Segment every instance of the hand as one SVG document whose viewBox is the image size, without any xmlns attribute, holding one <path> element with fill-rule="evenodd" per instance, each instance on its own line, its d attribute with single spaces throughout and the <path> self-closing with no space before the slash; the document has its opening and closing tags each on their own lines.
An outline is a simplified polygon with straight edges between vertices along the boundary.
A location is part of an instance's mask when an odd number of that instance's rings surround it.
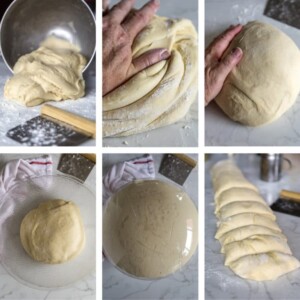
<svg viewBox="0 0 300 300">
<path fill-rule="evenodd" d="M 109 7 L 109 0 L 102 0 L 102 12 L 105 13 L 108 11 Z"/>
<path fill-rule="evenodd" d="M 233 69 L 240 61 L 243 55 L 242 49 L 238 48 L 234 48 L 226 57 L 222 58 L 224 53 L 234 38 L 242 29 L 242 25 L 230 26 L 225 32 L 224 32 L 215 39 L 208 47 L 205 52 L 205 107 L 210 102 L 218 95 L 222 88 L 225 80 L 228 75 Z"/>
<path fill-rule="evenodd" d="M 162 60 L 167 59 L 170 55 L 167 49 L 156 49 L 149 51 L 134 59 L 132 57 L 132 45 L 135 38 L 142 29 L 147 26 L 159 7 L 159 0 L 152 0 L 145 5 L 139 10 L 135 11 L 131 11 L 136 0 L 123 0 L 112 8 L 103 18 L 103 95 L 105 95 L 122 84 L 137 73 L 154 64 Z"/>
</svg>

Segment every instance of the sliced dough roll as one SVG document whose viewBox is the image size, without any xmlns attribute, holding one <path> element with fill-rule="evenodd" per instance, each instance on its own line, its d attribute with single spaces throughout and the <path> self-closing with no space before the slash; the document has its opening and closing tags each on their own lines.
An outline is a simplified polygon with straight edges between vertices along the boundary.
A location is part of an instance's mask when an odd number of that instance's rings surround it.
<svg viewBox="0 0 300 300">
<path fill-rule="evenodd" d="M 244 256 L 236 260 L 229 264 L 229 266 L 234 273 L 243 278 L 248 279 L 259 281 L 274 280 L 283 275 L 296 269 L 300 267 L 300 263 L 296 258 L 288 254 L 280 252 L 269 252 L 267 253 L 263 253 L 251 255 Z"/>
<path fill-rule="evenodd" d="M 246 226 L 240 227 L 232 230 L 228 232 L 221 236 L 219 240 L 220 242 L 223 246 L 233 242 L 239 241 L 251 237 L 251 236 L 260 234 L 263 235 L 273 235 L 277 236 L 286 241 L 287 241 L 287 238 L 281 233 L 273 230 L 267 227 L 259 225 L 248 225 Z"/>
<path fill-rule="evenodd" d="M 219 222 L 219 226 L 215 236 L 216 239 L 218 239 L 224 235 L 226 233 L 232 230 L 243 226 L 250 225 L 259 225 L 267 227 L 275 231 L 280 232 L 281 232 L 281 230 L 275 222 L 269 218 L 267 218 L 261 215 L 253 213 L 241 213 L 243 214 L 238 214 L 228 218 Z"/>
<path fill-rule="evenodd" d="M 265 204 L 260 203 L 258 202 L 246 201 L 243 201 L 239 202 L 233 202 L 222 207 L 217 214 L 218 218 L 222 220 L 235 215 L 242 213 L 255 213 L 260 214 L 275 221 L 277 219 L 276 218 L 271 209 Z"/>
<path fill-rule="evenodd" d="M 254 254 L 264 253 L 272 251 L 278 251 L 287 254 L 292 254 L 290 249 L 285 240 L 275 236 L 269 235 L 255 235 L 243 240 L 231 243 L 226 245 L 222 247 L 221 252 L 225 254 L 225 265 L 228 266 L 232 262 L 244 256 Z"/>
<path fill-rule="evenodd" d="M 219 210 L 219 209 L 228 204 L 232 202 L 243 201 L 251 201 L 258 202 L 264 204 L 266 203 L 264 199 L 255 191 L 253 189 L 243 188 L 238 188 L 234 187 L 232 188 L 227 190 L 223 192 L 218 196 L 220 197 L 215 198 L 215 202 L 216 206 L 215 211 L 216 214 Z"/>
</svg>

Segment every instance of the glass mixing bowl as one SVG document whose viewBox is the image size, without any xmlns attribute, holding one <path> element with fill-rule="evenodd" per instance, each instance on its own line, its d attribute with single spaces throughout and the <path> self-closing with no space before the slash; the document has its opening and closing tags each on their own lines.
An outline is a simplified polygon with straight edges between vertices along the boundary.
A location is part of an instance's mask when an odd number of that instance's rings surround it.
<svg viewBox="0 0 300 300">
<path fill-rule="evenodd" d="M 4 196 L 2 204 L 0 208 L 0 217 L 5 220 L 0 226 L 0 260 L 7 272 L 17 280 L 25 285 L 36 288 L 47 289 L 54 289 L 69 286 L 95 271 L 96 257 L 96 236 L 95 232 L 96 228 L 96 219 L 95 215 L 96 209 L 95 195 L 80 181 L 72 177 L 59 175 L 52 176 L 44 176 L 32 178 L 17 182 Z M 25 215 L 31 210 L 35 208 L 42 202 L 51 199 L 59 199 L 72 201 L 79 207 L 84 224 L 86 237 L 86 244 L 81 254 L 72 260 L 65 263 L 52 265 L 38 262 L 34 260 L 26 253 L 21 244 L 20 237 L 20 225 Z"/>
<path fill-rule="evenodd" d="M 103 220 L 103 246 L 105 256 L 121 271 L 136 278 L 147 279 L 156 279 L 170 275 L 183 267 L 190 259 L 196 250 L 198 242 L 198 217 L 197 210 L 193 202 L 185 191 L 178 186 L 159 180 L 139 180 L 128 184 L 115 193 L 108 201 L 104 211 Z"/>
</svg>

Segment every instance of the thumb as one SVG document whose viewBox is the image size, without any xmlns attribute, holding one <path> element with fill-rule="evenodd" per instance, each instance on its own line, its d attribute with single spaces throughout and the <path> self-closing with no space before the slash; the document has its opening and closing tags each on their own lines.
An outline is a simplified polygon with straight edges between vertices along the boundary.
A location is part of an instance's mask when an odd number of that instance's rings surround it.
<svg viewBox="0 0 300 300">
<path fill-rule="evenodd" d="M 219 73 L 218 74 L 223 80 L 224 81 L 228 75 L 233 69 L 240 61 L 243 55 L 243 53 L 242 49 L 237 47 L 237 48 L 232 49 L 232 51 L 225 57 L 222 60 L 218 65 L 215 70 Z"/>
<path fill-rule="evenodd" d="M 168 50 L 163 48 L 158 48 L 160 49 L 154 49 L 147 52 L 141 55 L 133 60 L 132 65 L 129 71 L 130 74 L 127 75 L 132 76 L 141 71 L 149 67 L 150 66 L 155 64 L 170 57 L 170 54 Z"/>
</svg>

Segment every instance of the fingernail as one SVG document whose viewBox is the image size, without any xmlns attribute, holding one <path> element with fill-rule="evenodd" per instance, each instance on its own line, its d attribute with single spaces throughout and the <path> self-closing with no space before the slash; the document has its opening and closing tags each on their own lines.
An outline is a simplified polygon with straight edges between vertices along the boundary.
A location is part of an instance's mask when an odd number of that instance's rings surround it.
<svg viewBox="0 0 300 300">
<path fill-rule="evenodd" d="M 165 50 L 161 52 L 161 57 L 162 59 L 166 59 L 169 58 L 170 54 L 168 50 Z"/>
<path fill-rule="evenodd" d="M 231 53 L 234 57 L 238 58 L 242 56 L 243 52 L 241 48 L 237 47 L 233 49 L 232 49 Z"/>
</svg>

